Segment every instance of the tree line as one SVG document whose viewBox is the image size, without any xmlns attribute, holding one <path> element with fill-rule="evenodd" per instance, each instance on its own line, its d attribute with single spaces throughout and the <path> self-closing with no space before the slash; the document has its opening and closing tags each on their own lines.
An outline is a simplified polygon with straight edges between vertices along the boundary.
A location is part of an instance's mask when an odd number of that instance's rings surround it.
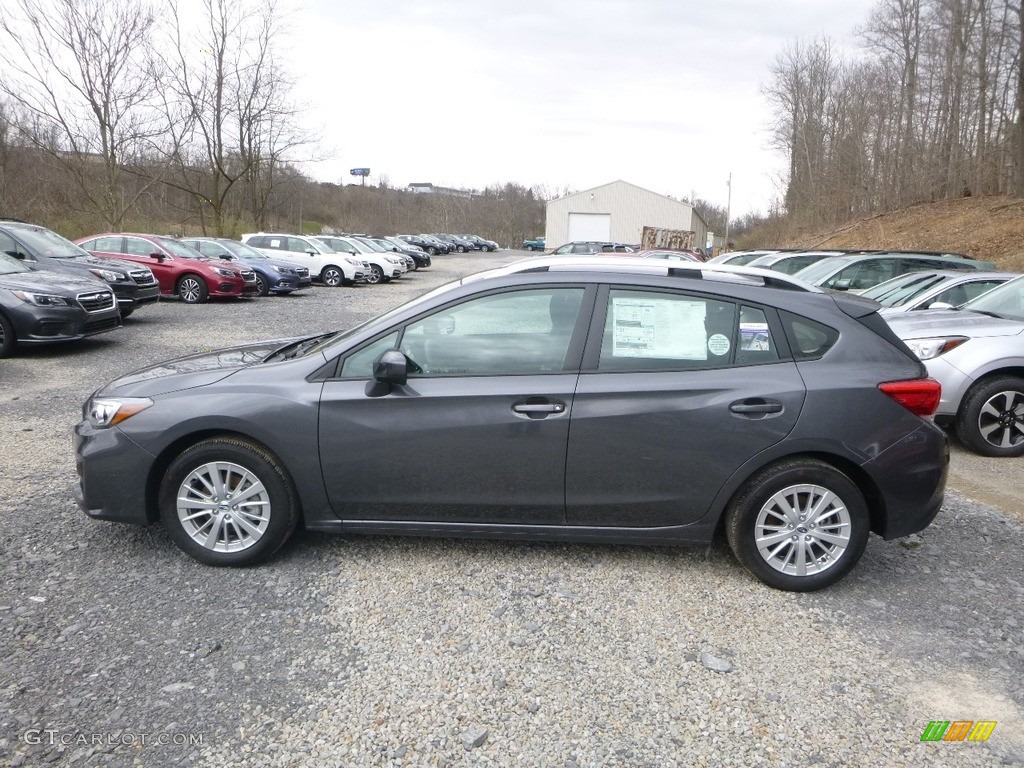
<svg viewBox="0 0 1024 768">
<path fill-rule="evenodd" d="M 1021 64 L 1024 47 L 1024 4 L 1007 0 L 880 0 L 857 32 L 858 51 L 843 57 L 830 39 L 792 43 L 778 54 L 764 89 L 774 112 L 773 143 L 788 159 L 783 207 L 787 216 L 803 224 L 832 224 L 865 214 L 898 209 L 916 203 L 968 196 L 1005 193 L 1024 195 L 1024 75 Z"/>
</svg>

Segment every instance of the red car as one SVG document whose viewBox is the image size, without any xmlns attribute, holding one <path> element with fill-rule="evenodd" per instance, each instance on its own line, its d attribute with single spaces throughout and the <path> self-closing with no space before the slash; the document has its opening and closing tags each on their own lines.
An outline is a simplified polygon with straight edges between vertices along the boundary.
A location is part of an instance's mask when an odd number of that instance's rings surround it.
<svg viewBox="0 0 1024 768">
<path fill-rule="evenodd" d="M 205 257 L 197 251 L 171 238 L 154 235 L 131 233 L 105 233 L 78 239 L 76 243 L 97 256 L 133 261 L 148 266 L 157 278 L 162 295 L 176 295 L 189 304 L 205 302 L 209 297 L 226 297 L 255 296 L 259 294 L 255 273 L 251 268 Z"/>
</svg>

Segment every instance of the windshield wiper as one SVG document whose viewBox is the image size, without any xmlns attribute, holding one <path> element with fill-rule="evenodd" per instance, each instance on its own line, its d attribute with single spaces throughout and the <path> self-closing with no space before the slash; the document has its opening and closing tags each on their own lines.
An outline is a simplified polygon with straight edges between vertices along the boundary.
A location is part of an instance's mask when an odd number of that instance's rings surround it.
<svg viewBox="0 0 1024 768">
<path fill-rule="evenodd" d="M 299 340 L 286 345 L 271 353 L 261 362 L 268 362 L 274 360 L 282 360 L 293 359 L 308 350 L 319 342 L 327 337 L 333 336 L 336 332 L 332 331 Z"/>
</svg>

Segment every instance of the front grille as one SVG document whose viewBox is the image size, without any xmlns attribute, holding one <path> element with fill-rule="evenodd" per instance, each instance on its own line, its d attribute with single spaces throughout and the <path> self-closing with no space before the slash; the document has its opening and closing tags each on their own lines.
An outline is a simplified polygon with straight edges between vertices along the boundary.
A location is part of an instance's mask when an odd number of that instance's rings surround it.
<svg viewBox="0 0 1024 768">
<path fill-rule="evenodd" d="M 150 270 L 132 270 L 128 272 L 130 276 L 137 285 L 144 286 L 155 284 L 157 282 L 155 277 Z"/>
<path fill-rule="evenodd" d="M 309 277 L 309 272 L 308 268 L 302 267 L 298 267 L 294 270 L 299 277 Z"/>
<path fill-rule="evenodd" d="M 78 294 L 77 299 L 80 306 L 86 311 L 92 313 L 99 312 L 111 309 L 115 306 L 115 301 L 113 293 L 108 291 L 93 292 Z"/>
</svg>

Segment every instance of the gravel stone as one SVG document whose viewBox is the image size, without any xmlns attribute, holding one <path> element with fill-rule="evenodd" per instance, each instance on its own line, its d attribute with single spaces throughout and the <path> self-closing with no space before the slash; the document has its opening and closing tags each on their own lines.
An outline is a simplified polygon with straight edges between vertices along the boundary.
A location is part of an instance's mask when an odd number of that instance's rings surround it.
<svg viewBox="0 0 1024 768">
<path fill-rule="evenodd" d="M 474 749 L 482 746 L 487 740 L 489 733 L 487 729 L 480 728 L 465 732 L 460 735 L 460 739 L 464 748 L 468 750 Z"/>
<path fill-rule="evenodd" d="M 717 657 L 706 651 L 701 653 L 700 662 L 706 668 L 719 673 L 727 673 L 732 671 L 732 665 L 727 661 Z"/>
</svg>

